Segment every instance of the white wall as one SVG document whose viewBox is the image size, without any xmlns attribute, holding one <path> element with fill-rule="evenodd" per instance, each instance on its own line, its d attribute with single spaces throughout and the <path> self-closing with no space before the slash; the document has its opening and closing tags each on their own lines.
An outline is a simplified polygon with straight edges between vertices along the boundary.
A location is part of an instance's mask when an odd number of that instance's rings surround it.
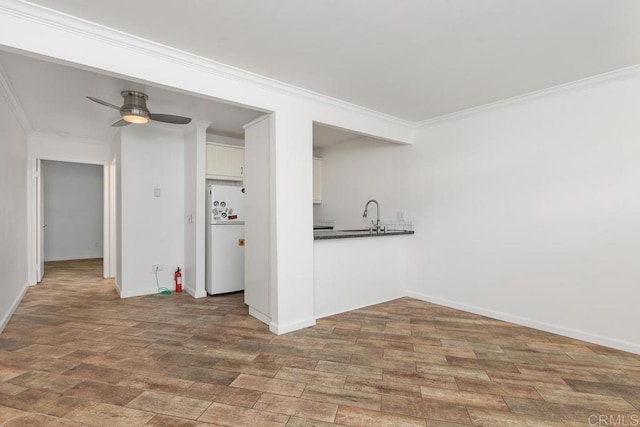
<svg viewBox="0 0 640 427">
<path fill-rule="evenodd" d="M 184 267 L 184 141 L 183 130 L 174 126 L 149 123 L 143 126 L 132 125 L 122 128 L 120 154 L 120 181 L 121 197 L 119 209 L 121 221 L 119 239 L 121 243 L 121 279 L 119 284 L 122 297 L 157 293 L 157 287 L 152 269 L 153 264 L 161 264 L 164 270 L 158 273 L 160 286 L 174 290 L 173 274 L 177 266 Z M 160 197 L 154 197 L 154 188 L 160 188 Z"/>
<path fill-rule="evenodd" d="M 43 161 L 41 173 L 44 184 L 44 221 L 46 225 L 44 232 L 44 261 L 94 258 L 103 258 L 103 218 L 104 214 L 103 191 L 103 166 L 77 163 L 50 161 Z"/>
<path fill-rule="evenodd" d="M 28 280 L 27 267 L 28 263 L 27 248 L 27 192 L 28 188 L 27 179 L 27 151 L 26 136 L 2 90 L 0 90 L 0 245 L 0 321 L 0 332 L 4 328 L 10 317 L 22 298 L 27 288 Z"/>
<path fill-rule="evenodd" d="M 410 242 L 409 285 L 413 296 L 640 353 L 640 261 L 640 75 L 634 74 L 580 86 L 431 125 L 424 129 L 417 144 L 411 148 L 409 181 L 414 202 L 411 209 L 417 232 Z"/>
<path fill-rule="evenodd" d="M 376 209 L 374 204 L 370 206 L 368 218 L 362 218 L 366 202 L 371 199 L 376 199 L 379 203 L 381 211 L 380 216 L 381 221 L 396 221 L 398 211 L 406 212 L 406 219 L 410 221 L 412 212 L 409 212 L 410 185 L 407 165 L 411 147 L 367 138 L 361 138 L 355 140 L 328 146 L 314 151 L 322 160 L 322 203 L 314 206 L 314 220 L 335 220 L 335 229 L 367 228 L 372 220 L 376 220 Z"/>
<path fill-rule="evenodd" d="M 83 138 L 67 137 L 63 137 L 53 134 L 33 132 L 29 136 L 28 140 L 29 154 L 31 159 L 39 158 L 49 160 L 95 164 L 108 164 L 111 158 L 111 147 L 109 142 L 104 140 L 95 140 Z"/>
</svg>

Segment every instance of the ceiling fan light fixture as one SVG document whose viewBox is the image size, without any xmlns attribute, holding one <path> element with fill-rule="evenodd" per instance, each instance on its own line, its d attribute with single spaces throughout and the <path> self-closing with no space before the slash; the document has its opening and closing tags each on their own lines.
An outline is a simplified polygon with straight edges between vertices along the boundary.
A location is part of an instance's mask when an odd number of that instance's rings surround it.
<svg viewBox="0 0 640 427">
<path fill-rule="evenodd" d="M 137 124 L 144 124 L 148 122 L 149 120 L 148 116 L 136 114 L 131 112 L 126 112 L 128 113 L 121 114 L 122 119 L 130 123 Z"/>
<path fill-rule="evenodd" d="M 135 91 L 122 91 L 121 94 L 124 99 L 124 104 L 120 110 L 121 117 L 127 122 L 137 124 L 143 124 L 149 122 L 149 111 L 146 106 L 147 95 L 143 93 Z"/>
</svg>

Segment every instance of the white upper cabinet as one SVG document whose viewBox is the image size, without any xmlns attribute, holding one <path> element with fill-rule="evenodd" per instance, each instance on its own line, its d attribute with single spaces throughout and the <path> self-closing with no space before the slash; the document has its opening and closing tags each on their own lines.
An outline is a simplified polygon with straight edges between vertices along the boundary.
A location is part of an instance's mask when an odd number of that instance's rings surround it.
<svg viewBox="0 0 640 427">
<path fill-rule="evenodd" d="M 322 160 L 319 158 L 313 158 L 313 204 L 320 204 L 322 201 L 322 179 L 321 181 L 322 173 Z"/>
<path fill-rule="evenodd" d="M 235 146 L 207 142 L 206 147 L 206 177 L 209 179 L 216 179 L 234 181 L 243 181 L 244 177 L 244 148 Z"/>
</svg>

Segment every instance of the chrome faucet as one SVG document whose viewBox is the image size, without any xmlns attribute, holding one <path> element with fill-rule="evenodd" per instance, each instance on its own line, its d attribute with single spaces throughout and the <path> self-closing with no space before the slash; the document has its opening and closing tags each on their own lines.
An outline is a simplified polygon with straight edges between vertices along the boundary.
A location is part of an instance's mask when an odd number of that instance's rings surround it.
<svg viewBox="0 0 640 427">
<path fill-rule="evenodd" d="M 376 200 L 372 199 L 367 202 L 365 206 L 365 209 L 363 213 L 363 218 L 367 218 L 368 214 L 368 207 L 370 203 L 375 203 L 376 207 L 376 213 L 377 217 L 375 223 L 374 223 L 372 219 L 372 226 L 370 230 L 373 231 L 375 230 L 376 233 L 380 233 L 382 230 L 384 233 L 384 228 L 381 227 L 380 218 L 380 211 L 379 204 Z"/>
</svg>

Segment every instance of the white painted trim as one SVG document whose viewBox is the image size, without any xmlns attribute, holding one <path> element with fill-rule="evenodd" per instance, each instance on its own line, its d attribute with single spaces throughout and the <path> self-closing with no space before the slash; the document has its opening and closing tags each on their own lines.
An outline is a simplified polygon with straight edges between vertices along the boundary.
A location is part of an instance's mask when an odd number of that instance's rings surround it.
<svg viewBox="0 0 640 427">
<path fill-rule="evenodd" d="M 240 148 L 244 148 L 244 135 L 241 137 L 233 137 L 215 134 L 206 133 L 206 142 L 211 143 L 233 147 Z"/>
<path fill-rule="evenodd" d="M 401 291 L 399 291 L 398 295 L 391 298 L 387 298 L 383 299 L 377 301 L 353 307 L 351 307 L 347 310 L 341 310 L 325 314 L 316 315 L 316 319 L 320 319 L 347 312 L 364 308 L 384 303 L 395 300 L 401 298 L 406 295 Z"/>
<path fill-rule="evenodd" d="M 148 287 L 140 289 L 136 289 L 131 291 L 119 292 L 120 298 L 128 298 L 142 296 L 158 294 L 158 288 L 154 286 L 152 287 Z"/>
<path fill-rule="evenodd" d="M 120 288 L 115 280 L 114 279 L 113 284 L 114 288 L 116 291 L 119 297 L 122 298 L 121 296 L 121 292 Z"/>
<path fill-rule="evenodd" d="M 207 140 L 206 143 L 207 145 L 211 145 L 225 147 L 235 149 L 245 150 L 244 149 L 242 146 L 228 144 L 212 141 Z"/>
<path fill-rule="evenodd" d="M 44 228 L 45 224 L 43 223 L 45 210 L 44 206 L 45 194 L 45 189 L 43 184 L 44 180 L 44 175 L 42 170 L 43 162 L 39 159 L 35 159 L 34 165 L 35 167 L 34 181 L 35 185 L 34 191 L 35 197 L 35 221 L 34 226 L 36 241 L 35 240 L 36 252 L 35 256 L 36 262 L 36 283 L 39 283 L 43 280 L 45 264 L 44 235 L 45 231 Z"/>
<path fill-rule="evenodd" d="M 102 247 L 103 255 L 103 278 L 109 278 L 113 277 L 111 270 L 111 229 L 112 225 L 111 216 L 111 182 L 110 175 L 111 171 L 110 164 L 105 164 L 103 167 L 103 249 Z"/>
<path fill-rule="evenodd" d="M 6 314 L 0 319 L 0 334 L 4 330 L 15 311 L 21 302 L 29 287 L 29 283 L 25 283 L 21 291 L 14 300 Z"/>
<path fill-rule="evenodd" d="M 86 20 L 35 4 L 16 0 L 0 0 L 0 11 L 24 19 L 88 38 L 96 39 L 102 42 L 126 48 L 135 51 L 144 56 L 148 56 L 170 61 L 191 68 L 199 69 L 218 76 L 243 82 L 251 83 L 264 89 L 286 94 L 291 94 L 314 101 L 320 102 L 348 110 L 377 119 L 403 126 L 413 126 L 411 122 L 306 89 L 295 86 L 215 61 L 133 35 L 112 29 Z"/>
<path fill-rule="evenodd" d="M 560 326 L 503 312 L 499 312 L 455 301 L 428 295 L 418 292 L 408 291 L 406 296 L 421 300 L 472 313 L 540 330 L 609 347 L 638 354 L 640 354 L 640 343 L 636 343 L 603 336 Z"/>
<path fill-rule="evenodd" d="M 199 290 L 197 291 L 193 289 L 184 287 L 184 291 L 194 298 L 200 298 L 207 297 L 208 295 L 206 291 L 207 290 Z"/>
<path fill-rule="evenodd" d="M 249 314 L 260 321 L 268 325 L 271 323 L 271 318 L 265 314 L 249 306 Z"/>
<path fill-rule="evenodd" d="M 445 122 L 461 118 L 472 116 L 476 114 L 507 107 L 516 104 L 525 103 L 540 98 L 551 96 L 570 91 L 607 82 L 613 80 L 633 76 L 640 73 L 640 64 L 620 69 L 553 86 L 536 91 L 508 98 L 466 109 L 414 123 L 415 128 L 425 128 Z"/>
<path fill-rule="evenodd" d="M 115 278 L 117 273 L 117 218 L 117 185 L 116 181 L 117 177 L 116 164 L 114 159 L 105 167 L 109 169 L 108 180 L 108 198 L 105 203 L 108 208 L 108 222 L 109 226 L 108 235 L 108 244 L 103 249 L 103 255 L 108 249 L 109 253 L 109 275 L 104 278 Z"/>
<path fill-rule="evenodd" d="M 287 324 L 278 324 L 273 322 L 269 323 L 269 330 L 275 334 L 280 335 L 295 331 L 316 325 L 316 318 L 310 317 L 305 319 L 299 320 L 295 322 L 291 322 Z"/>
<path fill-rule="evenodd" d="M 32 132 L 32 128 L 28 119 L 10 83 L 2 66 L 0 66 L 0 96 L 3 96 L 6 100 L 10 108 L 14 114 L 23 131 L 28 137 Z"/>
</svg>

